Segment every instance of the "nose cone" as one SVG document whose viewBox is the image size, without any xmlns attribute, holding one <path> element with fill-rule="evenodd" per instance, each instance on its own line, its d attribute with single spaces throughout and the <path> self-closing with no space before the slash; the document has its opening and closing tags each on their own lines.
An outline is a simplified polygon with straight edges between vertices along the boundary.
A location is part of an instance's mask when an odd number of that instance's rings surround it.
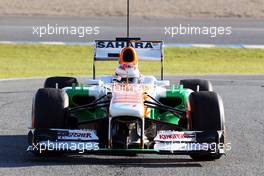
<svg viewBox="0 0 264 176">
<path fill-rule="evenodd" d="M 138 62 L 138 59 L 136 51 L 133 47 L 125 47 L 127 48 L 123 48 L 121 51 L 119 60 L 119 64 L 132 64 L 136 66 L 137 66 Z"/>
<path fill-rule="evenodd" d="M 122 89 L 126 87 L 120 87 L 116 88 L 121 90 L 112 91 L 112 96 L 113 96 L 111 101 L 109 110 L 112 117 L 125 116 L 143 117 L 144 115 L 144 108 L 142 91 L 122 90 Z M 128 87 L 125 88 L 132 89 L 134 88 L 132 87 L 128 88 Z"/>
</svg>

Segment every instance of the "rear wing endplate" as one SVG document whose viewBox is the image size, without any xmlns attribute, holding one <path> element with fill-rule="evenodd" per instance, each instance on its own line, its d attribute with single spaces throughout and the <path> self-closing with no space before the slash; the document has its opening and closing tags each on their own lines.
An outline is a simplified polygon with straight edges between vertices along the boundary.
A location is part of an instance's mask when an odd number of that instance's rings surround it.
<svg viewBox="0 0 264 176">
<path fill-rule="evenodd" d="M 94 55 L 93 66 L 93 79 L 95 79 L 95 74 L 96 68 L 95 70 L 96 61 L 118 61 L 119 59 L 120 53 L 122 48 L 129 46 L 131 46 L 135 48 L 139 61 L 141 60 L 150 61 L 160 61 L 161 65 L 161 80 L 163 80 L 163 57 L 164 53 L 163 48 L 163 41 L 152 41 L 128 40 L 125 38 L 122 40 L 119 39 L 115 40 L 96 40 L 95 43 Z"/>
</svg>

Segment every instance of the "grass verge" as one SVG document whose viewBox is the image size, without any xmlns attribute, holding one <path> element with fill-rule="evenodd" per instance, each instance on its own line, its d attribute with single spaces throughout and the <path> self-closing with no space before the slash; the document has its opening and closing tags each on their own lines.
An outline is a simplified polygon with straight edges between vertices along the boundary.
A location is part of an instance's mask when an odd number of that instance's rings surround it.
<svg viewBox="0 0 264 176">
<path fill-rule="evenodd" d="M 0 47 L 0 78 L 25 77 L 51 76 L 54 75 L 92 75 L 92 68 L 93 48 L 89 46 L 70 46 L 48 45 L 14 45 L 2 44 Z M 164 64 L 165 74 L 264 74 L 264 49 L 236 49 L 214 48 L 169 48 L 165 48 L 165 60 Z M 140 62 L 140 69 L 143 74 L 159 74 L 160 67 L 158 62 Z M 117 64 L 116 62 L 98 62 L 97 67 L 97 74 L 112 74 L 114 71 Z"/>
</svg>

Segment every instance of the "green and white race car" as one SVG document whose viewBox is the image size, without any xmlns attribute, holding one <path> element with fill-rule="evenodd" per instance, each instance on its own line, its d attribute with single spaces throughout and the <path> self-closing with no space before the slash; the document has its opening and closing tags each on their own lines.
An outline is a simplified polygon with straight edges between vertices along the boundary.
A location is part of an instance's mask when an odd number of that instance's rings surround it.
<svg viewBox="0 0 264 176">
<path fill-rule="evenodd" d="M 28 150 L 37 155 L 45 155 L 53 153 L 78 153 L 95 154 L 99 153 L 110 154 L 133 154 L 142 153 L 165 154 L 180 154 L 189 155 L 196 160 L 210 160 L 219 159 L 225 152 L 225 119 L 223 103 L 221 97 L 213 91 L 212 85 L 208 80 L 190 79 L 182 80 L 176 85 L 170 85 L 169 80 L 163 80 L 163 41 L 142 41 L 134 38 L 120 38 L 115 40 L 106 40 L 96 41 L 93 66 L 94 70 L 93 78 L 85 84 L 79 84 L 76 78 L 70 77 L 51 77 L 46 79 L 44 86 L 37 91 L 33 99 L 31 126 L 28 135 L 29 146 Z M 138 72 L 138 64 L 139 60 L 161 61 L 161 80 L 157 80 L 154 76 L 142 75 Z M 103 75 L 95 80 L 95 61 L 110 61 L 116 60 L 118 67 L 114 75 Z"/>
</svg>

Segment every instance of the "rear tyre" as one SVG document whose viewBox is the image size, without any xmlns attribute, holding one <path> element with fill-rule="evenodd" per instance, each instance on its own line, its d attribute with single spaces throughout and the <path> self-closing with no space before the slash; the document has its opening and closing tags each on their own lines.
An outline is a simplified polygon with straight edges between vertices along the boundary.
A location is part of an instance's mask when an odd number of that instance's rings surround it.
<svg viewBox="0 0 264 176">
<path fill-rule="evenodd" d="M 60 89 L 48 88 L 40 88 L 35 95 L 33 102 L 32 109 L 32 127 L 36 129 L 44 129 L 55 128 L 64 129 L 66 128 L 67 114 L 67 109 L 69 105 L 68 94 L 67 96 L 66 92 Z M 39 150 L 34 150 L 33 153 L 38 156 L 55 156 L 59 154 L 59 155 L 62 153 L 58 152 L 50 151 L 45 151 L 41 153 L 40 154 Z M 31 145 L 36 142 L 32 133 L 33 132 L 29 132 L 28 136 L 29 144 Z"/>
<path fill-rule="evenodd" d="M 180 80 L 180 85 L 183 85 L 185 89 L 186 88 L 190 89 L 196 92 L 197 92 L 197 88 L 199 85 L 199 91 L 213 91 L 213 87 L 210 81 L 206 80 L 196 79 L 183 79 L 185 80 Z"/>
<path fill-rule="evenodd" d="M 65 87 L 71 87 L 73 84 L 78 85 L 78 82 L 76 78 L 72 77 L 50 77 L 48 78 L 47 78 L 44 84 L 44 88 L 57 88 L 61 89 Z"/>
<path fill-rule="evenodd" d="M 201 92 L 192 92 L 189 98 L 191 109 L 191 129 L 194 131 L 224 131 L 225 127 L 225 118 L 223 104 L 221 97 L 216 93 L 214 92 L 203 91 Z M 219 150 L 216 145 L 216 152 L 214 153 L 208 153 L 202 154 L 198 153 L 189 155 L 195 160 L 199 160 L 201 161 L 208 160 L 212 160 L 219 159 L 222 155 L 219 151 Z M 220 143 L 223 144 L 224 142 L 224 135 L 222 135 L 220 139 Z M 217 145 L 218 141 L 216 141 Z"/>
</svg>

